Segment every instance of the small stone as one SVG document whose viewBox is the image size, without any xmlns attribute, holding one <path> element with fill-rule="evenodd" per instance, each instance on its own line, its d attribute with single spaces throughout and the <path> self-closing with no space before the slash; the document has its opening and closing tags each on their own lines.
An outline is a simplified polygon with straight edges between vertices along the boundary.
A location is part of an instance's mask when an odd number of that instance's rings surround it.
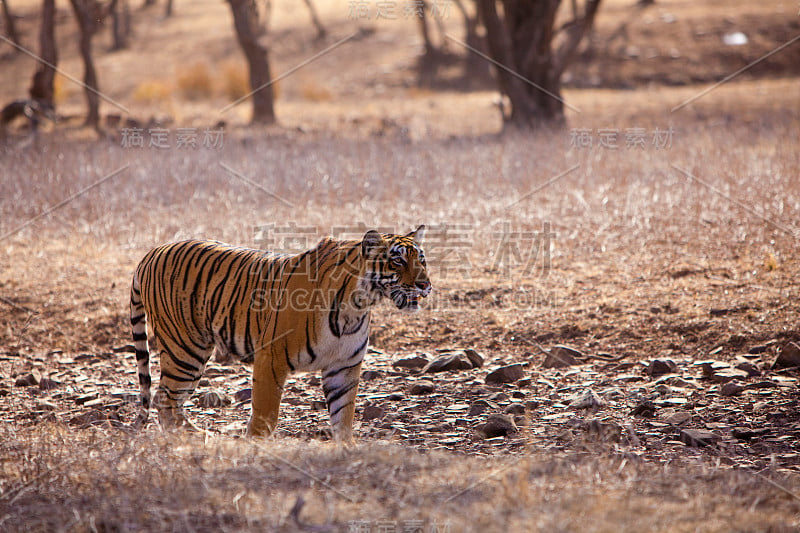
<svg viewBox="0 0 800 533">
<path fill-rule="evenodd" d="M 744 427 L 737 427 L 732 429 L 732 436 L 739 440 L 750 440 L 757 437 L 761 437 L 770 433 L 770 428 L 760 428 L 756 429 Z"/>
<path fill-rule="evenodd" d="M 505 408 L 505 413 L 513 415 L 517 415 L 524 414 L 525 410 L 525 406 L 521 403 L 513 403 Z"/>
<path fill-rule="evenodd" d="M 108 420 L 105 414 L 98 410 L 92 409 L 77 415 L 70 419 L 68 424 L 83 428 L 104 423 Z"/>
<path fill-rule="evenodd" d="M 471 360 L 463 353 L 458 353 L 443 355 L 435 359 L 426 365 L 421 372 L 425 373 L 434 373 L 446 371 L 465 370 L 475 368 Z"/>
<path fill-rule="evenodd" d="M 43 411 L 53 411 L 57 408 L 56 404 L 46 401 L 42 400 L 36 403 L 36 410 Z"/>
<path fill-rule="evenodd" d="M 361 375 L 361 379 L 365 381 L 371 381 L 376 379 L 380 377 L 381 376 L 381 372 L 374 370 L 364 370 Z"/>
<path fill-rule="evenodd" d="M 325 401 L 323 400 L 312 400 L 310 403 L 310 407 L 312 411 L 323 411 L 327 409 L 327 405 Z"/>
<path fill-rule="evenodd" d="M 499 402 L 506 402 L 510 399 L 509 395 L 504 392 L 499 392 L 492 394 L 489 398 L 490 401 Z"/>
<path fill-rule="evenodd" d="M 788 342 L 781 350 L 772 366 L 773 369 L 795 367 L 800 366 L 800 346 L 793 342 Z"/>
<path fill-rule="evenodd" d="M 541 402 L 537 400 L 529 400 L 525 402 L 524 403 L 525 409 L 528 410 L 534 410 L 538 408 L 541 404 Z"/>
<path fill-rule="evenodd" d="M 652 377 L 656 377 L 677 372 L 677 365 L 672 359 L 654 359 L 647 365 L 646 374 Z"/>
<path fill-rule="evenodd" d="M 473 364 L 473 368 L 479 368 L 483 366 L 484 362 L 484 357 L 475 350 L 470 348 L 462 350 L 467 357 Z"/>
<path fill-rule="evenodd" d="M 52 390 L 58 387 L 60 383 L 56 381 L 49 378 L 42 378 L 39 382 L 39 388 L 44 391 Z"/>
<path fill-rule="evenodd" d="M 503 414 L 493 414 L 488 417 L 486 422 L 476 428 L 477 434 L 485 439 L 506 436 L 517 432 L 517 426 L 510 416 Z"/>
<path fill-rule="evenodd" d="M 486 376 L 485 381 L 488 384 L 496 384 L 511 383 L 521 379 L 524 375 L 524 369 L 523 365 L 518 363 L 498 368 Z"/>
<path fill-rule="evenodd" d="M 409 389 L 409 393 L 413 395 L 421 395 L 433 393 L 435 389 L 435 385 L 432 381 L 428 380 L 418 380 L 413 383 Z"/>
<path fill-rule="evenodd" d="M 682 429 L 679 434 L 680 440 L 689 446 L 694 447 L 702 447 L 712 445 L 718 443 L 721 439 L 720 435 L 711 431 L 699 429 Z"/>
<path fill-rule="evenodd" d="M 701 369 L 704 377 L 708 378 L 712 376 L 715 372 L 726 369 L 730 368 L 729 364 L 725 362 L 714 360 L 705 360 L 703 361 L 697 361 L 693 363 L 693 366 L 699 366 Z"/>
<path fill-rule="evenodd" d="M 82 395 L 81 395 L 76 398 L 75 399 L 75 403 L 82 405 L 89 401 L 94 400 L 98 398 L 98 394 L 96 392 L 92 392 Z"/>
<path fill-rule="evenodd" d="M 419 355 L 408 357 L 400 359 L 392 363 L 392 366 L 397 369 L 398 368 L 413 369 L 419 369 L 425 367 L 429 363 L 428 359 L 424 357 Z"/>
<path fill-rule="evenodd" d="M 35 386 L 39 384 L 39 377 L 32 373 L 28 373 L 21 376 L 18 376 L 15 381 L 15 387 L 22 387 Z"/>
<path fill-rule="evenodd" d="M 518 387 L 525 388 L 530 386 L 532 382 L 533 381 L 529 378 L 523 378 L 519 380 L 517 380 L 516 384 Z"/>
<path fill-rule="evenodd" d="M 238 402 L 244 402 L 252 399 L 252 388 L 246 388 L 238 391 L 234 394 L 234 399 Z"/>
<path fill-rule="evenodd" d="M 720 389 L 720 395 L 722 396 L 729 397 L 736 396 L 742 393 L 745 389 L 745 387 L 733 381 L 731 381 L 722 385 Z"/>
<path fill-rule="evenodd" d="M 603 406 L 607 403 L 592 390 L 587 390 L 587 391 L 579 395 L 569 403 L 569 407 L 576 409 L 595 409 Z"/>
<path fill-rule="evenodd" d="M 746 371 L 730 368 L 729 369 L 721 370 L 714 372 L 710 377 L 711 380 L 717 383 L 727 383 L 734 380 L 743 380 L 748 379 L 749 375 Z"/>
<path fill-rule="evenodd" d="M 560 368 L 572 366 L 580 364 L 580 361 L 576 358 L 584 356 L 581 352 L 573 348 L 562 345 L 555 345 L 549 352 L 542 364 L 542 368 Z"/>
<path fill-rule="evenodd" d="M 630 413 L 631 416 L 638 416 L 646 418 L 653 418 L 658 407 L 651 401 L 642 401 L 633 408 Z"/>
<path fill-rule="evenodd" d="M 749 377 L 756 377 L 761 375 L 761 372 L 756 365 L 750 362 L 741 362 L 736 365 L 736 369 L 743 371 L 747 373 Z"/>
<path fill-rule="evenodd" d="M 481 414 L 487 410 L 497 408 L 497 404 L 494 403 L 487 400 L 480 399 L 473 402 L 469 409 L 468 414 L 470 416 L 475 416 Z"/>
<path fill-rule="evenodd" d="M 758 345 L 751 347 L 748 351 L 749 354 L 760 354 L 766 352 L 769 347 L 769 345 L 765 344 L 761 345 Z"/>
<path fill-rule="evenodd" d="M 692 419 L 691 413 L 684 411 L 677 411 L 665 417 L 661 420 L 664 422 L 673 426 L 680 426 L 684 424 Z"/>
<path fill-rule="evenodd" d="M 400 401 L 404 399 L 405 397 L 403 393 L 401 392 L 394 392 L 385 397 L 387 401 Z"/>
<path fill-rule="evenodd" d="M 377 406 L 370 405 L 363 408 L 362 417 L 362 421 L 370 421 L 382 417 L 386 411 L 382 408 Z"/>
<path fill-rule="evenodd" d="M 204 408 L 219 408 L 219 407 L 231 405 L 232 401 L 230 397 L 220 391 L 212 390 L 200 394 L 197 399 L 197 405 Z"/>
</svg>

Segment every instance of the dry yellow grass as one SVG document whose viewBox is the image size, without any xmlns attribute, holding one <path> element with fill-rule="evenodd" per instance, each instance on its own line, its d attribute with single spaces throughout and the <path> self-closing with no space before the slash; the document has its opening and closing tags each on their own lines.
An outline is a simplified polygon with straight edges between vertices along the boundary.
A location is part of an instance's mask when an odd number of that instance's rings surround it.
<svg viewBox="0 0 800 533">
<path fill-rule="evenodd" d="M 134 437 L 107 429 L 76 430 L 47 423 L 35 429 L 0 430 L 0 525 L 6 531 L 266 531 L 347 531 L 359 526 L 368 529 L 417 527 L 425 531 L 503 532 L 510 531 L 667 531 L 671 532 L 788 531 L 793 526 L 782 517 L 797 510 L 797 502 L 763 479 L 767 477 L 794 491 L 800 487 L 796 481 L 767 470 L 761 477 L 697 460 L 680 461 L 662 467 L 620 454 L 569 454 L 521 459 L 461 457 L 434 451 L 425 454 L 388 442 L 376 442 L 345 449 L 326 444 L 288 440 L 255 441 L 174 433 L 147 432 Z"/>
<path fill-rule="evenodd" d="M 188 66 L 178 68 L 176 74 L 176 85 L 183 97 L 189 100 L 195 100 L 208 99 L 213 95 L 214 87 L 212 74 L 206 62 L 196 62 Z"/>
</svg>

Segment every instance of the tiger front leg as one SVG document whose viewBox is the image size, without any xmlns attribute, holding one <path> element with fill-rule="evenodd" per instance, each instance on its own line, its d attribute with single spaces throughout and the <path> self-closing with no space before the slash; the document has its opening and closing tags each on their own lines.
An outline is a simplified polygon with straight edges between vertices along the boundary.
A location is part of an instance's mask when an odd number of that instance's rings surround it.
<svg viewBox="0 0 800 533">
<path fill-rule="evenodd" d="M 338 442 L 353 443 L 353 424 L 357 391 L 360 376 L 361 362 L 360 357 L 357 362 L 344 365 L 322 372 L 323 389 L 330 416 L 330 421 L 333 437 Z"/>
<path fill-rule="evenodd" d="M 252 407 L 251 416 L 247 428 L 247 436 L 267 437 L 272 433 L 277 424 L 280 403 L 286 378 L 288 374 L 288 367 L 281 365 L 283 360 L 274 356 L 271 352 L 256 353 L 253 372 L 252 397 Z"/>
</svg>

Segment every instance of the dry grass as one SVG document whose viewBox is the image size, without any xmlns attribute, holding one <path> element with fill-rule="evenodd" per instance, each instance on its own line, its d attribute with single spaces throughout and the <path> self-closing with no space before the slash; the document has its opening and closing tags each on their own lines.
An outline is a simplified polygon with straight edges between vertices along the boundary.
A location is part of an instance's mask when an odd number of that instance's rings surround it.
<svg viewBox="0 0 800 533">
<path fill-rule="evenodd" d="M 699 461 L 681 461 L 662 467 L 620 454 L 562 454 L 549 458 L 531 456 L 521 460 L 471 458 L 437 452 L 422 453 L 389 442 L 373 442 L 346 449 L 319 443 L 286 440 L 261 442 L 227 438 L 150 432 L 134 437 L 98 428 L 77 430 L 46 423 L 33 430 L 4 428 L 0 439 L 3 460 L 0 464 L 0 523 L 5 531 L 209 531 L 303 531 L 345 531 L 357 523 L 366 523 L 372 530 L 391 523 L 400 528 L 412 524 L 441 531 L 788 531 L 794 526 L 785 518 L 798 510 L 798 503 L 763 479 L 767 477 L 794 491 L 800 487 L 796 481 L 768 471 L 761 477 Z M 305 502 L 298 514 L 291 511 L 298 501 Z"/>
<path fill-rule="evenodd" d="M 179 68 L 176 74 L 176 85 L 183 97 L 189 100 L 197 100 L 208 99 L 213 95 L 214 87 L 212 74 L 206 62 L 196 62 L 188 66 Z"/>
<path fill-rule="evenodd" d="M 171 96 L 172 92 L 172 88 L 163 82 L 157 81 L 146 81 L 139 84 L 134 90 L 133 97 L 137 102 L 150 103 L 162 103 L 168 100 Z"/>
<path fill-rule="evenodd" d="M 63 128 L 27 146 L 17 137 L 1 147 L 0 224 L 0 243 L 0 391 L 0 503 L 1 531 L 130 531 L 347 530 L 352 520 L 366 520 L 375 532 L 382 520 L 452 531 L 788 531 L 799 528 L 800 503 L 753 472 L 758 471 L 797 495 L 796 389 L 783 389 L 775 413 L 790 421 L 777 426 L 778 442 L 697 450 L 649 436 L 646 444 L 559 441 L 560 424 L 535 420 L 515 438 L 518 445 L 468 441 L 461 453 L 433 449 L 424 438 L 395 442 L 366 423 L 357 428 L 362 444 L 346 451 L 309 437 L 314 425 L 297 430 L 299 408 L 286 405 L 276 439 L 264 443 L 218 435 L 207 437 L 146 431 L 134 437 L 105 427 L 82 429 L 60 423 L 86 410 L 73 402 L 84 383 L 94 383 L 105 402 L 110 388 L 135 391 L 132 359 L 112 355 L 74 361 L 81 354 L 101 355 L 129 342 L 127 306 L 130 271 L 147 249 L 162 242 L 197 236 L 256 246 L 256 226 L 275 224 L 306 227 L 309 244 L 338 227 L 357 233 L 373 226 L 401 231 L 426 222 L 432 229 L 427 248 L 436 292 L 423 312 L 410 318 L 384 306 L 376 310 L 371 344 L 387 353 L 366 362 L 388 368 L 392 358 L 454 346 L 476 347 L 492 362 L 535 362 L 529 339 L 568 343 L 588 353 L 606 352 L 634 363 L 657 357 L 730 360 L 748 346 L 772 340 L 799 340 L 797 230 L 800 210 L 798 86 L 796 80 L 738 81 L 721 87 L 674 114 L 669 111 L 705 87 L 656 87 L 634 91 L 566 90 L 570 128 L 592 129 L 593 148 L 571 148 L 569 130 L 501 134 L 493 93 L 441 93 L 405 88 L 401 73 L 390 71 L 377 88 L 378 69 L 344 66 L 357 48 L 362 64 L 393 65 L 404 52 L 386 38 L 374 47 L 355 42 L 313 64 L 327 94 L 304 90 L 303 77 L 289 77 L 277 110 L 283 127 L 238 129 L 230 119 L 223 149 L 167 149 L 123 149 L 115 139 L 85 142 L 82 131 Z M 209 36 L 209 56 L 222 57 L 233 36 L 219 25 L 224 4 L 189 3 L 154 35 L 143 35 L 137 53 L 114 55 L 123 71 L 138 72 L 135 60 L 151 59 L 158 71 L 171 72 L 189 33 Z M 503 264 L 500 231 L 506 222 L 513 230 L 538 231 L 548 222 L 555 233 L 549 263 L 524 274 L 520 263 Z M 201 98 L 240 96 L 247 80 L 241 67 L 224 62 L 221 74 L 201 63 L 186 70 L 185 90 L 200 88 Z M 149 105 L 169 98 L 168 86 L 120 75 L 105 87 L 124 101 L 140 85 Z M 674 129 L 670 148 L 625 148 L 624 132 L 632 127 Z M 15 376 L 34 370 L 65 382 L 54 393 L 13 386 Z M 294 32 L 274 47 L 278 71 L 309 52 Z M 714 422 L 734 424 L 751 405 L 748 395 Z M 598 147 L 598 128 L 619 130 L 619 149 Z M 212 103 L 193 102 L 203 126 L 220 119 Z M 233 408 L 216 413 L 238 432 L 247 413 Z M 441 230 L 463 230 L 469 245 L 452 247 Z M 426 415 L 444 412 L 447 397 L 428 404 Z M 256 188 L 225 171 L 222 162 L 261 186 Z M 57 413 L 36 406 L 43 398 L 57 402 Z M 80 73 L 76 59 L 66 57 L 65 69 Z M 307 503 L 296 516 L 290 511 L 301 496 Z M 709 309 L 739 310 L 710 318 Z M 115 410 L 127 421 L 130 405 Z M 459 381 L 459 390 L 483 384 Z"/>
</svg>

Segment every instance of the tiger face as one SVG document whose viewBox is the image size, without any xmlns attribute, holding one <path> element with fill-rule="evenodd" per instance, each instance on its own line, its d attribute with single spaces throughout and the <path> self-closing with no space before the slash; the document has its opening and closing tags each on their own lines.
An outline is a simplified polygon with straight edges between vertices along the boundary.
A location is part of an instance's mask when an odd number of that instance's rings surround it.
<svg viewBox="0 0 800 533">
<path fill-rule="evenodd" d="M 395 235 L 381 234 L 375 231 L 366 232 L 363 242 L 364 255 L 368 258 L 368 270 L 365 277 L 370 280 L 373 290 L 392 300 L 397 308 L 404 311 L 415 312 L 419 310 L 419 300 L 429 295 L 432 289 L 428 275 L 424 252 L 421 246 L 425 226 L 421 225 L 415 230 L 405 235 Z"/>
</svg>

